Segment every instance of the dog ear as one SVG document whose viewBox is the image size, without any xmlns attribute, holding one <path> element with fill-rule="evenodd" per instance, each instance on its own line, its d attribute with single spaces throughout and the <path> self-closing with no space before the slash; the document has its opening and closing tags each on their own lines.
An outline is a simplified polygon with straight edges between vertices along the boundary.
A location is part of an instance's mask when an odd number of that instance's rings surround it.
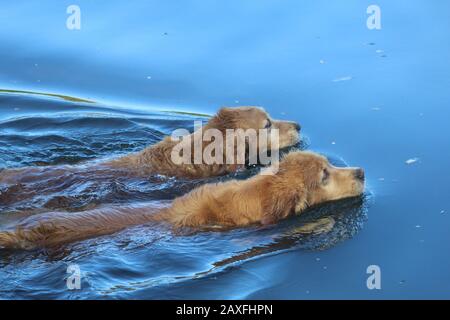
<svg viewBox="0 0 450 320">
<path fill-rule="evenodd" d="M 216 118 L 225 124 L 230 123 L 234 123 L 235 119 L 235 114 L 237 111 L 232 109 L 232 108 L 227 107 L 222 107 L 218 112 L 217 111 Z"/>
<path fill-rule="evenodd" d="M 222 107 L 209 121 L 207 125 L 207 127 L 215 128 L 219 130 L 223 131 L 227 129 L 232 129 L 235 127 L 236 115 L 236 111 L 231 108 L 227 107 Z"/>
<path fill-rule="evenodd" d="M 288 185 L 281 180 L 276 178 L 270 181 L 268 188 L 265 191 L 262 207 L 263 207 L 263 215 L 261 219 L 261 224 L 265 225 L 274 223 L 298 211 L 302 211 L 306 206 L 306 189 L 302 186 L 296 186 Z"/>
</svg>

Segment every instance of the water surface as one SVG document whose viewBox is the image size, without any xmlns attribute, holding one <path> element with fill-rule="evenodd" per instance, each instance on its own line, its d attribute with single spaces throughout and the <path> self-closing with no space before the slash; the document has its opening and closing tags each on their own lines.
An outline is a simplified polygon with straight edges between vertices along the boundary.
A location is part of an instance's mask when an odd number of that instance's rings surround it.
<svg viewBox="0 0 450 320">
<path fill-rule="evenodd" d="M 364 198 L 332 204 L 268 228 L 250 228 L 176 236 L 168 230 L 143 225 L 114 235 L 84 241 L 55 250 L 26 253 L 0 251 L 0 298 L 381 298 L 450 298 L 450 206 L 448 190 L 450 134 L 449 130 L 450 80 L 449 3 L 418 1 L 377 1 L 382 11 L 382 30 L 366 29 L 366 1 L 335 2 L 323 1 L 240 1 L 212 2 L 134 1 L 132 5 L 117 0 L 103 4 L 80 0 L 83 27 L 78 32 L 65 29 L 66 9 L 72 2 L 44 0 L 37 3 L 18 1 L 2 4 L 0 40 L 0 168 L 84 163 L 135 151 L 155 142 L 175 128 L 192 128 L 193 122 L 225 105 L 263 105 L 272 116 L 301 122 L 310 150 L 325 153 L 333 162 L 366 168 L 367 192 Z M 158 176 L 145 179 L 115 181 L 107 177 L 100 183 L 78 185 L 64 178 L 59 186 L 33 195 L 33 191 L 47 188 L 43 181 L 21 186 L 0 186 L 4 199 L 0 204 L 0 223 L 9 223 L 21 216 L 61 206 L 78 211 L 95 204 L 169 200 L 207 181 L 180 181 Z M 304 236 L 294 231 L 306 222 L 325 216 L 333 216 L 337 223 L 330 233 Z M 82 271 L 82 290 L 70 291 L 65 287 L 66 267 L 77 263 Z M 378 264 L 382 273 L 382 290 L 368 290 L 366 267 Z M 251 171 L 237 176 L 242 179 L 256 172 Z M 186 110 L 194 115 L 173 112 Z M 54 94 L 49 96 L 30 92 Z"/>
</svg>

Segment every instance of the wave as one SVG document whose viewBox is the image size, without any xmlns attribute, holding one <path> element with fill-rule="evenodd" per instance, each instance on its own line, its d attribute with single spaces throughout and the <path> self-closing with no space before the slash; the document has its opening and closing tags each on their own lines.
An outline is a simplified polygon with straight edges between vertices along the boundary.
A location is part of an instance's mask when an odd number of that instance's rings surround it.
<svg viewBox="0 0 450 320">
<path fill-rule="evenodd" d="M 0 270 L 2 270 L 0 294 L 2 298 L 131 298 L 170 298 L 173 292 L 185 297 L 194 279 L 211 279 L 249 261 L 291 250 L 323 250 L 352 237 L 361 229 L 367 217 L 368 196 L 339 202 L 311 209 L 308 213 L 265 228 L 256 226 L 225 231 L 211 231 L 175 235 L 165 226 L 145 225 L 128 229 L 116 234 L 79 242 L 56 248 L 24 253 L 0 250 Z M 20 218 L 41 212 L 58 210 L 79 211 L 106 204 L 120 204 L 170 200 L 191 190 L 201 184 L 237 179 L 245 179 L 259 172 L 260 168 L 256 166 L 226 176 L 192 180 L 177 179 L 158 175 L 143 177 L 132 177 L 124 173 L 119 175 L 107 170 L 90 166 L 88 162 L 137 151 L 160 140 L 164 136 L 179 128 L 193 129 L 193 120 L 206 119 L 201 115 L 184 113 L 115 111 L 107 107 L 103 109 L 96 105 L 80 105 L 78 101 L 59 101 L 19 95 L 0 101 L 0 110 L 5 110 L 14 104 L 21 109 L 0 120 L 0 170 L 16 167 L 33 166 L 38 172 L 12 184 L 0 183 L 0 225 L 12 224 Z M 66 290 L 63 281 L 68 263 L 76 263 L 83 270 L 82 291 L 76 292 Z M 305 224 L 324 217 L 332 217 L 336 224 L 326 233 L 305 235 L 299 231 Z M 330 154 L 330 162 L 345 166 L 344 160 Z M 306 149 L 309 145 L 308 139 L 304 138 L 295 148 Z M 62 170 L 61 165 L 70 165 L 71 170 Z M 60 170 L 56 175 L 48 174 L 53 170 Z"/>
</svg>

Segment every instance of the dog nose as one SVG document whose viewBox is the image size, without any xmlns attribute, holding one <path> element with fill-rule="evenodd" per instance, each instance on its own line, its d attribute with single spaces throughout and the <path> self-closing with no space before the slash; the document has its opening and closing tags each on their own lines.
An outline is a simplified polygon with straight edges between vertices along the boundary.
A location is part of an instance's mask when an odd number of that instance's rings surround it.
<svg viewBox="0 0 450 320">
<path fill-rule="evenodd" d="M 360 180 L 363 181 L 364 181 L 365 177 L 365 174 L 363 169 L 359 168 L 355 170 L 355 177 Z"/>
<path fill-rule="evenodd" d="M 294 126 L 297 131 L 300 131 L 301 129 L 301 128 L 300 124 L 299 124 L 295 122 L 294 121 Z"/>
</svg>

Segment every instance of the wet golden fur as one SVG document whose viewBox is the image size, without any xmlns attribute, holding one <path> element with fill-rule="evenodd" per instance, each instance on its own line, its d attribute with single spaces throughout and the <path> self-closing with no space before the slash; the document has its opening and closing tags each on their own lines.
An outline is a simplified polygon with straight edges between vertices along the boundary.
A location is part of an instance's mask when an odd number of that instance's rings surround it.
<svg viewBox="0 0 450 320">
<path fill-rule="evenodd" d="M 171 176 L 190 178 L 198 178 L 222 175 L 244 168 L 245 164 L 228 164 L 225 160 L 227 156 L 226 143 L 224 141 L 223 160 L 220 164 L 209 164 L 205 163 L 195 164 L 192 158 L 191 164 L 177 164 L 172 161 L 172 149 L 180 142 L 166 136 L 162 141 L 137 153 L 128 155 L 109 161 L 97 163 L 93 166 L 98 169 L 111 169 L 119 175 L 124 173 L 136 175 L 161 174 Z M 256 130 L 265 128 L 266 124 L 270 121 L 270 129 L 278 129 L 279 135 L 279 148 L 291 146 L 299 142 L 299 132 L 300 126 L 294 122 L 273 120 L 261 107 L 223 107 L 202 127 L 203 133 L 208 129 L 217 129 L 225 135 L 226 129 L 252 129 Z M 60 166 L 56 167 L 36 167 L 0 170 L 0 183 L 18 183 L 32 175 L 38 175 L 44 177 L 54 176 L 66 172 L 76 172 L 76 168 L 72 166 Z M 191 139 L 192 143 L 191 150 L 195 140 L 200 138 L 203 150 L 213 141 L 204 141 L 202 136 L 191 133 Z M 233 159 L 235 159 L 238 151 L 237 144 L 233 151 Z M 86 170 L 89 170 L 89 165 L 86 165 Z M 194 157 L 194 151 L 191 156 Z"/>
<path fill-rule="evenodd" d="M 194 164 L 194 151 L 191 152 L 191 164 L 177 164 L 172 161 L 171 153 L 173 149 L 179 142 L 174 140 L 170 137 L 166 137 L 163 141 L 151 146 L 136 154 L 125 156 L 107 163 L 113 167 L 127 168 L 132 170 L 136 170 L 147 173 L 157 173 L 172 176 L 195 178 L 208 177 L 226 174 L 235 171 L 240 168 L 244 167 L 244 164 L 236 164 L 236 161 L 231 164 L 226 164 L 226 142 L 224 142 L 223 149 L 223 161 L 218 164 L 207 164 L 202 158 L 202 163 L 198 164 Z M 299 125 L 293 122 L 273 120 L 262 108 L 256 107 L 240 107 L 228 108 L 226 107 L 219 110 L 217 114 L 210 119 L 206 125 L 202 128 L 203 132 L 209 129 L 216 129 L 220 131 L 225 138 L 227 129 L 252 129 L 257 130 L 266 128 L 265 127 L 269 120 L 271 124 L 270 129 L 279 129 L 279 148 L 291 146 L 299 141 Z M 190 135 L 192 143 L 191 150 L 193 150 L 193 145 L 197 139 L 201 139 L 202 151 L 212 142 L 210 141 L 203 141 L 203 136 L 193 134 Z M 237 152 L 237 145 L 233 151 L 233 159 L 236 159 Z"/>
<path fill-rule="evenodd" d="M 231 180 L 227 182 L 203 185 L 176 199 L 171 204 L 154 206 L 104 208 L 78 213 L 52 213 L 30 217 L 18 225 L 14 230 L 0 232 L 0 247 L 13 248 L 28 248 L 50 246 L 116 232 L 127 227 L 148 222 L 167 222 L 175 228 L 189 227 L 194 228 L 217 227 L 239 227 L 254 224 L 272 224 L 291 215 L 299 214 L 309 207 L 325 202 L 360 195 L 364 188 L 364 175 L 361 168 L 335 168 L 322 156 L 308 152 L 291 152 L 282 159 L 277 170 L 274 166 L 266 170 L 273 170 L 272 174 L 260 174 L 244 181 Z"/>
</svg>

